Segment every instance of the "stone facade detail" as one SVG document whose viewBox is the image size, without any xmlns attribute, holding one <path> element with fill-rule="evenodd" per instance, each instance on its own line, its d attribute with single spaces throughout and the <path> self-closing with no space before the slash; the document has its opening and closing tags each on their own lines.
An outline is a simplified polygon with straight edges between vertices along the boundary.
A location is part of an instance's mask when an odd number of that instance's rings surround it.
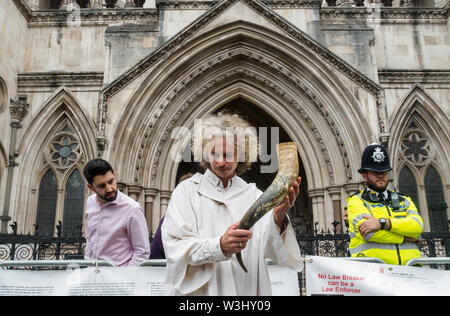
<svg viewBox="0 0 450 316">
<path fill-rule="evenodd" d="M 430 229 L 423 175 L 431 165 L 441 176 L 446 204 L 450 202 L 450 113 L 450 37 L 448 30 L 450 2 L 411 1 L 303 0 L 294 1 L 216 0 L 183 1 L 173 0 L 93 0 L 89 1 L 14 0 L 0 2 L 0 18 L 2 46 L 0 50 L 0 126 L 4 127 L 0 136 L 0 190 L 2 231 L 8 230 L 9 220 L 15 221 L 18 233 L 32 232 L 35 221 L 40 178 L 50 169 L 55 174 L 58 184 L 56 223 L 63 219 L 65 185 L 70 174 L 92 158 L 100 156 L 110 161 L 115 168 L 121 190 L 140 202 L 143 207 L 150 231 L 155 232 L 160 219 L 165 214 L 172 193 L 182 172 L 190 168 L 170 158 L 173 152 L 181 152 L 186 148 L 171 135 L 180 126 L 192 128 L 196 119 L 223 109 L 237 109 L 258 123 L 258 114 L 264 113 L 282 132 L 284 138 L 298 142 L 305 186 L 295 214 L 313 221 L 301 231 L 331 230 L 341 219 L 347 196 L 362 188 L 362 180 L 357 172 L 361 154 L 366 145 L 377 142 L 388 148 L 393 162 L 392 187 L 397 188 L 401 170 L 407 166 L 417 179 L 421 211 L 424 215 L 426 231 Z"/>
</svg>

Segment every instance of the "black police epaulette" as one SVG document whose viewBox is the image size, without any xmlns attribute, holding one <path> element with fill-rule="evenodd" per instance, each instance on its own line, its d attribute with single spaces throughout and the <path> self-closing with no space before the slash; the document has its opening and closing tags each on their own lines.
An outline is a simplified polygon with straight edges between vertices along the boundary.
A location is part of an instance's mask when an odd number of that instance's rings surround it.
<svg viewBox="0 0 450 316">
<path fill-rule="evenodd" d="M 348 198 L 353 197 L 353 196 L 358 194 L 359 192 L 360 194 L 360 191 L 356 191 L 356 192 L 348 196 Z"/>
<path fill-rule="evenodd" d="M 400 193 L 401 192 L 395 191 L 391 191 L 391 193 L 393 192 L 397 193 L 401 201 L 405 200 L 408 195 Z"/>
<path fill-rule="evenodd" d="M 407 195 L 399 192 L 397 191 L 393 191 L 396 192 L 399 196 L 403 197 L 407 197 Z"/>
</svg>

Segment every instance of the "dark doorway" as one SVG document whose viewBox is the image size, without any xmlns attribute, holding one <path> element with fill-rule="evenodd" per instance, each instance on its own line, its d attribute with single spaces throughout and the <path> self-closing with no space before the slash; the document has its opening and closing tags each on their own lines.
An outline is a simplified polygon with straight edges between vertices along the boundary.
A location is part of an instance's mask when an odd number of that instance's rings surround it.
<svg viewBox="0 0 450 316">
<path fill-rule="evenodd" d="M 271 127 L 278 127 L 279 135 L 279 142 L 288 142 L 292 141 L 285 131 L 281 128 L 280 124 L 276 121 L 268 114 L 253 104 L 241 98 L 236 98 L 215 112 L 225 111 L 234 114 L 238 114 L 246 120 L 259 131 L 259 127 L 267 127 L 268 137 L 267 154 L 271 155 L 271 148 L 276 147 L 271 145 Z M 299 158 L 299 172 L 302 179 L 300 196 L 297 200 L 294 208 L 290 210 L 290 217 L 298 233 L 305 234 L 313 232 L 313 220 L 311 199 L 307 196 L 307 181 L 304 167 L 300 155 Z M 265 191 L 276 176 L 276 172 L 270 173 L 261 173 L 261 166 L 269 165 L 270 162 L 265 163 L 258 159 L 258 161 L 252 164 L 252 169 L 240 176 L 249 183 L 255 183 L 260 190 Z M 178 184 L 181 177 L 189 173 L 204 172 L 195 162 L 185 162 L 181 161 L 178 167 L 176 182 Z"/>
</svg>

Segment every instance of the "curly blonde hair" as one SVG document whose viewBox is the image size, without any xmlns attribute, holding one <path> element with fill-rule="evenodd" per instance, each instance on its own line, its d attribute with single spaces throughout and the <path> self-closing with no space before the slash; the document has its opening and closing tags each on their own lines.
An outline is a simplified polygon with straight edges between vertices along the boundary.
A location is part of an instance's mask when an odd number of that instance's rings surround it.
<svg viewBox="0 0 450 316">
<path fill-rule="evenodd" d="M 195 161 L 199 162 L 202 168 L 207 169 L 209 165 L 205 158 L 205 149 L 210 150 L 214 140 L 220 137 L 226 138 L 227 142 L 233 143 L 237 151 L 238 165 L 236 171 L 236 175 L 241 175 L 251 168 L 251 164 L 257 160 L 259 150 L 256 128 L 252 126 L 238 114 L 233 114 L 220 112 L 215 115 L 210 115 L 195 122 L 194 129 L 192 147 Z"/>
</svg>

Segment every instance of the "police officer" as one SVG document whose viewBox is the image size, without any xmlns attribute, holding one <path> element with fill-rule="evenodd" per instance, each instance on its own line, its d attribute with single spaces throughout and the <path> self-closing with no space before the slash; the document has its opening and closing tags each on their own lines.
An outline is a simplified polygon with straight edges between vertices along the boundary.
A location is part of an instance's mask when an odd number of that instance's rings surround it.
<svg viewBox="0 0 450 316">
<path fill-rule="evenodd" d="M 391 167 L 388 153 L 383 146 L 376 144 L 370 144 L 363 152 L 361 163 L 361 167 L 358 171 L 362 176 L 367 188 L 348 197 L 347 202 L 349 223 L 350 227 L 349 231 L 351 239 L 349 249 L 352 257 L 362 256 L 379 258 L 388 264 L 404 265 L 411 259 L 421 257 L 417 245 L 418 239 L 423 229 L 423 221 L 411 199 L 398 193 L 387 190 L 389 175 Z"/>
</svg>

